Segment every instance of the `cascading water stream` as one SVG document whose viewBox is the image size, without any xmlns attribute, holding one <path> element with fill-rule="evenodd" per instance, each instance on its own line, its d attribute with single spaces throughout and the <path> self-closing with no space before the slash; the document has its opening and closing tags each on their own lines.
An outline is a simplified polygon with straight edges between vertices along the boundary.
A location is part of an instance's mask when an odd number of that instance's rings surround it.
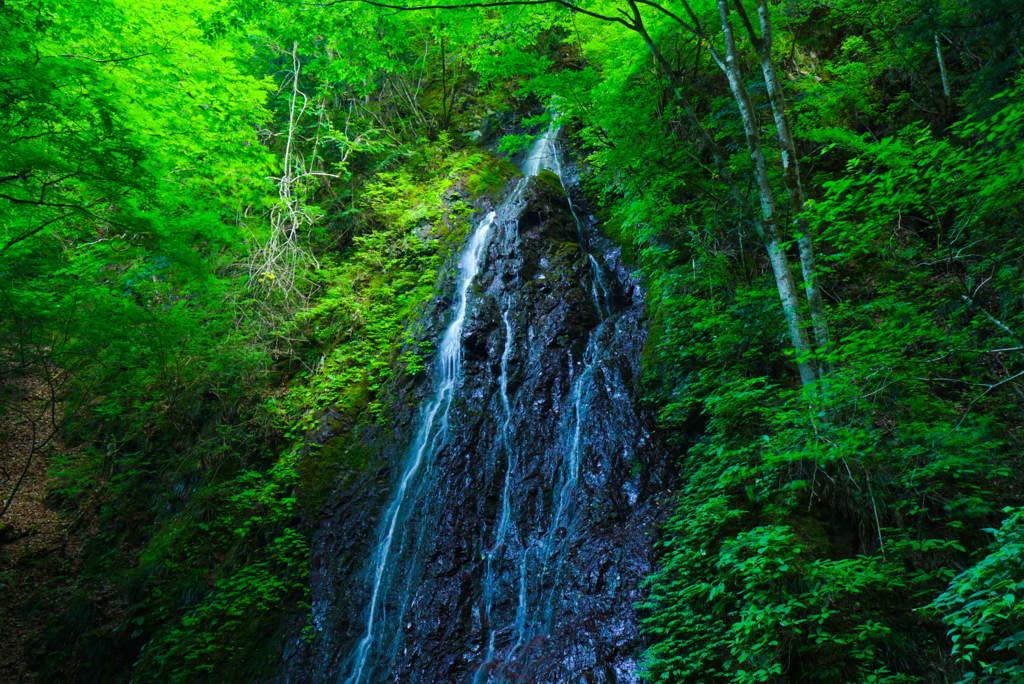
<svg viewBox="0 0 1024 684">
<path fill-rule="evenodd" d="M 509 528 L 511 508 L 510 496 L 516 467 L 515 454 L 510 443 L 508 432 L 512 417 L 510 400 L 508 394 L 508 363 L 513 343 L 513 331 L 509 318 L 509 310 L 502 311 L 502 319 L 505 329 L 505 344 L 500 364 L 499 388 L 505 419 L 501 428 L 501 439 L 506 461 L 506 468 L 502 491 L 501 510 L 492 547 L 487 553 L 487 564 L 483 583 L 484 619 L 489 628 L 487 647 L 483 663 L 474 676 L 474 684 L 486 682 L 488 667 L 493 661 L 496 631 L 493 627 L 493 617 L 492 613 L 496 588 L 496 566 L 504 552 L 505 539 Z"/>
<path fill-rule="evenodd" d="M 501 437 L 506 459 L 506 470 L 502 489 L 501 508 L 493 545 L 487 555 L 487 564 L 483 586 L 484 618 L 489 627 L 488 641 L 484 661 L 474 676 L 474 684 L 479 684 L 487 680 L 489 668 L 493 663 L 494 645 L 496 631 L 493 626 L 492 611 L 496 586 L 495 565 L 504 551 L 504 544 L 509 525 L 511 506 L 510 498 L 515 470 L 515 455 L 509 441 L 508 428 L 512 418 L 510 399 L 508 395 L 508 363 L 513 343 L 513 330 L 508 317 L 509 312 L 506 308 L 501 314 L 506 333 L 500 368 L 499 386 L 505 419 L 501 429 Z M 535 142 L 523 163 L 522 170 L 525 178 L 515 188 L 509 203 L 518 202 L 525 187 L 525 181 L 539 172 L 556 154 L 555 141 L 558 131 L 551 127 Z M 520 580 L 520 612 L 525 611 L 525 573 Z M 525 564 L 525 550 L 522 558 Z"/>
<path fill-rule="evenodd" d="M 607 318 L 611 315 L 611 301 L 610 289 L 603 271 L 592 253 L 588 250 L 587 255 L 592 275 L 591 294 L 593 302 L 601 315 L 602 319 Z M 572 202 L 571 195 L 565 181 L 565 175 L 563 171 L 561 158 L 556 149 L 552 156 L 553 172 L 558 176 L 562 189 L 566 196 L 580 239 L 580 243 L 586 246 L 585 237 L 579 217 Z M 553 133 L 549 130 L 552 140 L 557 139 L 558 129 L 554 129 Z"/>
<path fill-rule="evenodd" d="M 479 271 L 486 241 L 496 216 L 496 212 L 490 212 L 478 226 L 459 261 L 459 280 L 455 314 L 442 339 L 439 355 L 440 380 L 433 400 L 426 405 L 411 451 L 412 456 L 408 462 L 393 500 L 384 516 L 386 525 L 373 558 L 373 583 L 365 633 L 356 650 L 355 663 L 350 676 L 345 680 L 346 684 L 358 684 L 361 680 L 374 639 L 374 628 L 377 622 L 378 604 L 384 583 L 396 527 L 401 515 L 407 494 L 414 479 L 424 467 L 429 468 L 431 459 L 443 445 L 447 426 L 447 416 L 461 364 L 462 350 L 461 336 L 466 314 L 469 287 Z M 434 427 L 440 415 L 440 425 L 435 432 Z"/>
<path fill-rule="evenodd" d="M 540 170 L 545 168 L 553 170 L 559 167 L 556 144 L 559 129 L 553 123 L 535 142 L 523 163 L 522 172 L 526 178 L 536 176 Z"/>
<path fill-rule="evenodd" d="M 591 380 L 596 363 L 600 355 L 601 336 L 611 314 L 607 287 L 600 266 L 588 250 L 587 255 L 591 271 L 592 284 L 591 291 L 592 302 L 599 314 L 600 321 L 597 327 L 591 331 L 583 357 L 583 367 L 573 385 L 571 396 L 572 406 L 572 434 L 563 463 L 562 481 L 558 490 L 557 503 L 546 537 L 546 543 L 543 551 L 544 563 L 541 582 L 543 587 L 543 573 L 548 572 L 552 554 L 556 554 L 553 580 L 540 620 L 545 630 L 550 628 L 554 598 L 558 588 L 565 556 L 565 548 L 553 550 L 554 542 L 567 540 L 576 502 L 580 471 L 582 426 L 586 418 L 585 385 Z M 560 156 L 556 150 L 552 157 L 553 171 L 558 177 L 577 228 L 580 244 L 585 246 L 585 238 L 580 220 L 573 205 L 569 189 L 566 185 Z M 600 296 L 597 289 L 598 283 L 604 296 Z"/>
<path fill-rule="evenodd" d="M 434 460 L 446 443 L 449 411 L 462 364 L 462 336 L 467 310 L 469 288 L 481 268 L 489 234 L 498 212 L 493 210 L 479 223 L 459 261 L 459 278 L 453 319 L 443 335 L 438 357 L 440 376 L 433 399 L 424 407 L 406 466 L 395 494 L 383 517 L 384 524 L 372 561 L 372 587 L 364 634 L 355 651 L 350 675 L 344 680 L 344 684 L 358 684 L 362 681 L 375 640 L 381 601 L 389 583 L 389 565 L 396 528 L 402 516 L 408 495 L 421 471 L 429 471 Z M 507 531 L 510 508 L 508 498 L 512 480 L 513 463 L 505 435 L 507 468 L 501 514 L 497 528 L 495 544 L 488 556 L 488 568 L 485 592 L 489 596 L 484 614 L 489 617 L 494 595 L 494 576 L 493 565 Z M 499 211 L 519 203 L 528 178 L 538 173 L 544 160 L 554 154 L 554 138 L 550 129 L 531 148 L 523 164 L 524 179 L 519 182 Z M 503 432 L 507 432 L 511 411 L 507 393 L 507 363 L 512 341 L 512 329 L 505 311 L 503 318 L 506 328 L 506 350 L 503 355 L 501 387 L 505 420 Z M 488 654 L 493 653 L 493 631 L 488 644 Z"/>
<path fill-rule="evenodd" d="M 609 287 L 607 283 L 603 272 L 595 257 L 589 252 L 588 257 L 593 276 L 591 290 L 591 295 L 603 318 L 606 318 L 611 315 L 611 306 L 612 300 Z"/>
<path fill-rule="evenodd" d="M 575 509 L 580 470 L 582 427 L 585 421 L 588 407 L 585 401 L 585 386 L 592 378 L 596 363 L 599 359 L 602 332 L 608 320 L 604 318 L 592 332 L 584 353 L 583 367 L 574 384 L 570 398 L 573 406 L 572 435 L 563 464 L 563 479 L 558 491 L 557 504 L 547 536 L 548 542 L 544 550 L 545 564 L 544 568 L 547 572 L 551 557 L 555 553 L 555 566 L 551 590 L 548 595 L 541 618 L 541 624 L 549 630 L 555 594 L 559 585 L 565 556 L 564 544 L 559 544 L 560 548 L 553 550 L 554 543 L 567 540 Z"/>
<path fill-rule="evenodd" d="M 582 432 L 587 413 L 586 390 L 601 355 L 602 333 L 612 315 L 610 290 L 600 266 L 592 254 L 586 251 L 592 279 L 590 293 L 592 302 L 599 315 L 599 324 L 591 331 L 582 359 L 583 367 L 577 375 L 570 396 L 572 412 L 566 423 L 566 432 L 573 434 L 565 446 L 560 481 L 554 501 L 554 512 L 539 550 L 542 563 L 538 586 L 538 604 L 535 620 L 528 621 L 530 609 L 527 576 L 530 548 L 522 549 L 518 571 L 518 599 L 515 622 L 512 628 L 517 639 L 505 657 L 510 660 L 532 635 L 533 626 L 544 632 L 550 630 L 555 596 L 558 590 L 565 558 L 565 548 L 577 501 L 581 460 Z M 502 501 L 502 514 L 495 537 L 495 546 L 488 558 L 487 576 L 485 581 L 486 615 L 490 632 L 484 663 L 477 671 L 472 684 L 483 684 L 488 681 L 488 669 L 493 663 L 495 627 L 491 621 L 490 608 L 494 593 L 493 556 L 499 549 L 507 530 L 508 492 L 511 481 L 512 463 L 510 455 Z M 579 243 L 585 247 L 585 236 L 566 184 L 556 143 L 559 129 L 552 125 L 539 140 L 542 153 L 532 154 L 523 170 L 535 175 L 543 167 L 555 173 L 560 182 L 576 226 Z M 511 340 L 506 311 L 503 315 L 507 331 L 506 347 L 502 357 L 501 376 L 503 406 L 506 412 L 505 431 L 510 418 L 510 407 L 507 395 L 507 356 Z M 545 600 L 541 596 L 546 576 L 552 572 L 551 587 Z M 497 681 L 505 681 L 500 672 Z M 503 440 L 508 444 L 506 433 Z"/>
</svg>

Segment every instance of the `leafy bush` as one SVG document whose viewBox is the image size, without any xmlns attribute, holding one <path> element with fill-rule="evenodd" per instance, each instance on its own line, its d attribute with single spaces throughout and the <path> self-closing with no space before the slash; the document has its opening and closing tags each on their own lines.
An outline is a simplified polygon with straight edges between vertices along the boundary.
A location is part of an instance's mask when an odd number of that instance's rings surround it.
<svg viewBox="0 0 1024 684">
<path fill-rule="evenodd" d="M 1024 608 L 1021 601 L 1024 596 L 1024 509 L 1008 508 L 1003 511 L 1008 514 L 999 528 L 989 530 L 995 537 L 985 557 L 952 579 L 947 590 L 931 601 L 930 608 L 949 628 L 948 634 L 953 643 L 952 653 L 967 671 L 961 682 L 980 681 L 998 683 L 1020 682 L 1024 675 Z"/>
</svg>

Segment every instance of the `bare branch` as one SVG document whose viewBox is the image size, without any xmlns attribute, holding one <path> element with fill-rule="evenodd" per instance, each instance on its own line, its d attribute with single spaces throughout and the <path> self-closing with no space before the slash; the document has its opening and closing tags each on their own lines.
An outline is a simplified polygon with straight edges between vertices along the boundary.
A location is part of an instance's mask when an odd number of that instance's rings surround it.
<svg viewBox="0 0 1024 684">
<path fill-rule="evenodd" d="M 603 21 L 619 23 L 635 31 L 633 26 L 621 18 L 604 15 L 587 10 L 564 0 L 515 0 L 494 2 L 422 5 L 409 6 L 384 3 L 373 0 L 336 0 L 324 3 L 308 3 L 304 2 L 290 3 L 283 0 L 277 0 L 285 4 L 292 4 L 311 5 L 322 8 L 340 4 L 345 4 L 356 2 L 386 9 L 391 9 L 397 11 L 412 11 L 433 9 L 450 10 L 491 8 L 513 6 L 522 6 L 556 4 Z"/>
<path fill-rule="evenodd" d="M 991 322 L 1005 332 L 1014 339 L 1023 344 L 1024 344 L 1024 339 L 1012 330 L 1005 324 L 996 318 L 970 298 L 965 295 L 961 295 L 962 299 L 970 306 L 974 307 L 980 312 Z"/>
<path fill-rule="evenodd" d="M 971 401 L 960 420 L 955 427 L 954 430 L 959 429 L 959 428 L 970 413 L 974 405 L 992 390 L 1002 385 L 1010 382 L 1024 375 L 1024 371 L 1023 371 L 996 383 L 990 385 L 979 395 L 975 399 Z"/>
<path fill-rule="evenodd" d="M 62 54 L 56 56 L 64 58 L 84 59 L 96 63 L 107 63 L 129 61 L 153 54 L 152 52 L 147 52 L 127 57 L 104 59 L 97 59 L 85 55 L 71 54 Z"/>
<path fill-rule="evenodd" d="M 4 199 L 16 204 L 51 207 L 53 208 L 82 209 L 79 205 L 47 202 L 38 200 L 30 200 L 20 199 L 4 194 L 0 194 L 0 199 Z"/>
<path fill-rule="evenodd" d="M 40 225 L 23 233 L 17 237 L 12 239 L 1 248 L 0 249 L 1 254 L 14 245 L 27 239 L 37 234 L 50 225 L 55 222 L 66 218 L 70 212 L 65 212 L 54 217 Z"/>
<path fill-rule="evenodd" d="M 13 175 L 6 176 L 0 177 L 0 183 L 4 183 L 8 182 L 24 180 L 28 178 L 31 174 L 31 172 L 26 170 Z"/>
<path fill-rule="evenodd" d="M 738 15 L 748 35 L 748 37 L 755 48 L 760 54 L 766 46 L 762 40 L 758 36 L 747 13 L 740 0 L 733 0 L 733 4 Z"/>
<path fill-rule="evenodd" d="M 702 39 L 706 38 L 702 28 L 696 16 L 692 11 L 688 3 L 684 3 L 684 7 L 693 22 L 693 25 L 687 24 L 684 20 L 674 13 L 660 5 L 650 0 L 634 0 L 639 4 L 652 7 L 661 12 L 675 21 L 684 29 Z"/>
</svg>

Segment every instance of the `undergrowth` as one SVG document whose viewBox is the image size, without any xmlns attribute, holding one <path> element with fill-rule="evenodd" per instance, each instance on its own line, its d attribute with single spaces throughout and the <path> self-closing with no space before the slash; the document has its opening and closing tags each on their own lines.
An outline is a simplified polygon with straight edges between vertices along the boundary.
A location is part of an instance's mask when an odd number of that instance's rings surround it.
<svg viewBox="0 0 1024 684">
<path fill-rule="evenodd" d="M 861 141 L 843 179 L 830 183 L 811 211 L 822 230 L 835 348 L 827 361 L 834 370 L 817 387 L 795 388 L 782 317 L 765 266 L 716 252 L 700 230 L 674 250 L 633 231 L 651 288 L 649 300 L 655 328 L 646 353 L 649 397 L 680 456 L 681 487 L 665 525 L 660 569 L 648 580 L 646 676 L 657 682 L 1014 682 L 1024 677 L 1024 643 L 1018 605 L 1024 574 L 1020 564 L 1020 389 L 1014 381 L 1020 374 L 1021 242 L 1003 227 L 1019 213 L 1022 170 L 1013 145 L 992 145 L 992 140 L 1023 138 L 1020 90 L 999 96 L 1003 108 L 989 118 L 968 119 L 939 140 L 917 125 L 878 142 Z M 956 228 L 937 239 L 930 224 L 907 228 L 904 215 L 963 216 Z"/>
<path fill-rule="evenodd" d="M 66 608 L 39 642 L 43 674 L 54 679 L 71 667 L 95 681 L 117 680 L 170 682 L 243 681 L 271 665 L 283 615 L 308 616 L 308 551 L 313 527 L 303 513 L 318 510 L 338 474 L 365 466 L 357 457 L 318 448 L 307 436 L 331 415 L 344 417 L 330 429 L 342 434 L 358 422 L 375 421 L 381 410 L 378 392 L 393 373 L 419 374 L 431 342 L 415 342 L 412 325 L 444 281 L 442 267 L 461 247 L 475 209 L 469 202 L 488 193 L 492 201 L 515 168 L 484 153 L 455 149 L 446 133 L 433 143 L 422 141 L 397 169 L 377 173 L 367 181 L 359 198 L 357 227 L 343 252 L 325 253 L 310 278 L 321 285 L 320 295 L 273 334 L 289 344 L 230 330 L 230 315 L 212 319 L 204 338 L 168 340 L 163 355 L 152 358 L 164 372 L 138 366 L 135 380 L 125 382 L 124 367 L 74 425 L 83 446 L 77 455 L 52 461 L 52 500 L 70 510 L 99 506 L 101 531 L 92 546 L 80 585 L 86 592 L 115 580 L 125 601 L 112 624 L 92 610 L 80 614 L 77 604 Z M 292 352 L 274 362 L 271 351 L 291 348 Z"/>
</svg>

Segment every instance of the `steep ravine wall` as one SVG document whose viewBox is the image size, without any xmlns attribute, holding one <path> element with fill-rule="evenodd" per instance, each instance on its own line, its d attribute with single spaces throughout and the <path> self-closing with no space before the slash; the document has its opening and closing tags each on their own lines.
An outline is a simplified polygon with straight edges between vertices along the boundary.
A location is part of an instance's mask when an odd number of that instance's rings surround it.
<svg viewBox="0 0 1024 684">
<path fill-rule="evenodd" d="M 579 230 L 556 176 L 544 173 L 528 182 L 520 202 L 499 209 L 480 272 L 471 287 L 463 337 L 463 366 L 448 416 L 448 439 L 429 469 L 419 477 L 398 532 L 389 570 L 394 578 L 384 596 L 376 640 L 362 682 L 444 683 L 451 682 L 637 682 L 639 639 L 635 602 L 642 598 L 641 580 L 652 570 L 656 494 L 666 474 L 665 456 L 636 392 L 643 337 L 644 291 L 621 262 L 619 250 L 585 219 Z M 312 550 L 311 585 L 315 633 L 311 644 L 293 643 L 287 648 L 279 682 L 345 682 L 351 675 L 353 654 L 364 633 L 373 570 L 370 562 L 390 493 L 400 479 L 422 406 L 434 390 L 436 357 L 419 376 L 396 379 L 385 392 L 385 422 L 358 426 L 343 438 L 351 447 L 371 452 L 374 467 L 345 483 L 326 504 Z M 419 324 L 418 339 L 436 345 L 449 320 L 452 286 L 444 286 Z M 326 427 L 321 440 L 333 438 Z"/>
</svg>

